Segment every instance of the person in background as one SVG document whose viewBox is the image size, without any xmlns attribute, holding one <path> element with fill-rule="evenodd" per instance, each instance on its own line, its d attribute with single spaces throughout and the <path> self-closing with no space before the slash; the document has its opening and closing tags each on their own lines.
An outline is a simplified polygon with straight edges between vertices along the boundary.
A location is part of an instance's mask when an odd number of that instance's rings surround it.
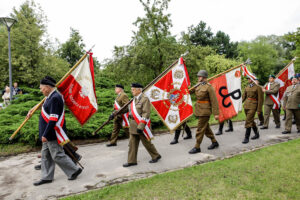
<svg viewBox="0 0 300 200">
<path fill-rule="evenodd" d="M 4 107 L 8 106 L 10 103 L 10 88 L 7 86 L 6 86 L 4 94 L 3 93 L 2 98 L 4 102 Z"/>
<path fill-rule="evenodd" d="M 22 90 L 18 87 L 18 83 L 16 81 L 13 85 L 13 92 L 12 90 L 13 94 L 12 92 L 13 96 L 14 96 L 18 94 L 22 94 Z"/>
</svg>

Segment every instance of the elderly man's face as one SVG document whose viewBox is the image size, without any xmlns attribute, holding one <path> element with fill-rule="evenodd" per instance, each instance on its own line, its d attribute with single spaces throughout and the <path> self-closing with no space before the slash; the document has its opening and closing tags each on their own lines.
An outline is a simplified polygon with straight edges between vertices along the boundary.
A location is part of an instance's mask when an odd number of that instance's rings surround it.
<svg viewBox="0 0 300 200">
<path fill-rule="evenodd" d="M 269 77 L 269 81 L 270 83 L 274 82 L 275 79 L 273 77 Z"/>
<path fill-rule="evenodd" d="M 117 87 L 115 87 L 115 88 L 115 93 L 118 94 L 124 89 Z"/>
<path fill-rule="evenodd" d="M 48 96 L 51 92 L 53 89 L 51 86 L 40 84 L 40 89 L 41 93 L 45 96 Z"/>
<path fill-rule="evenodd" d="M 132 86 L 131 91 L 133 95 L 134 96 L 138 96 L 141 92 L 141 88 L 133 88 Z"/>
</svg>

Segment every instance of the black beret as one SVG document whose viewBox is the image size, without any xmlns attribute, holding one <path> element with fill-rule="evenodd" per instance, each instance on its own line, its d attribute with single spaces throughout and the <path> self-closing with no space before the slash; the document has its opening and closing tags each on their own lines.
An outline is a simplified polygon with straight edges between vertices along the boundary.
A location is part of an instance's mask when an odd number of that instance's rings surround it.
<svg viewBox="0 0 300 200">
<path fill-rule="evenodd" d="M 136 88 L 143 88 L 143 86 L 141 84 L 137 83 L 133 83 L 132 82 L 131 87 Z"/>
<path fill-rule="evenodd" d="M 53 87 L 55 87 L 56 83 L 55 79 L 53 79 L 53 78 L 49 76 L 45 76 L 40 82 L 40 84 L 45 85 L 49 85 Z"/>
<path fill-rule="evenodd" d="M 124 86 L 120 84 L 116 84 L 115 87 L 121 88 L 124 89 Z"/>
<path fill-rule="evenodd" d="M 274 78 L 275 79 L 276 78 L 275 75 L 271 75 L 273 74 L 269 75 L 269 78 Z"/>
</svg>

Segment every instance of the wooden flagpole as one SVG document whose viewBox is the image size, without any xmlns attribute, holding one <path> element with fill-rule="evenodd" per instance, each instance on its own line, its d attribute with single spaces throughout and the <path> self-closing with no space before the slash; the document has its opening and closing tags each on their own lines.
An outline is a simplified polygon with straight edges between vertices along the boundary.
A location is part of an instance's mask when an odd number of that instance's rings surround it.
<svg viewBox="0 0 300 200">
<path fill-rule="evenodd" d="M 9 140 L 12 140 L 21 129 L 27 122 L 31 117 L 43 104 L 46 98 L 46 96 L 40 103 L 35 106 L 30 116 L 26 118 L 23 122 L 14 133 L 10 136 Z M 89 50 L 89 51 L 85 53 L 75 65 L 66 73 L 56 85 L 56 87 L 58 86 L 71 74 L 78 66 L 87 56 L 88 54 L 92 49 L 95 45 Z"/>
<path fill-rule="evenodd" d="M 178 60 L 177 60 L 174 62 L 168 67 L 159 75 L 145 87 L 143 88 L 142 93 L 145 91 L 156 82 L 169 71 L 172 67 L 178 63 Z M 113 114 L 116 115 L 117 115 L 126 108 L 127 108 L 129 104 L 134 100 L 132 99 L 128 102 L 122 107 Z M 92 134 L 93 135 L 97 134 L 101 129 L 111 121 L 109 118 L 108 120 L 103 123 L 100 127 L 95 130 Z M 187 52 L 186 52 L 179 57 L 183 57 L 187 55 L 189 53 Z"/>
</svg>

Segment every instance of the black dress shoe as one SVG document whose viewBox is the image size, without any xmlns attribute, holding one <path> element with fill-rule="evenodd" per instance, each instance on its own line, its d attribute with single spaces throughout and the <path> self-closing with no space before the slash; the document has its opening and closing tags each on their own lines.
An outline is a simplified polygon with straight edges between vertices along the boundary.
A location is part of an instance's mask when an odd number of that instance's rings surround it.
<svg viewBox="0 0 300 200">
<path fill-rule="evenodd" d="M 298 130 L 297 133 L 300 133 L 300 130 Z"/>
<path fill-rule="evenodd" d="M 280 125 L 276 125 L 275 129 L 276 127 L 277 129 L 280 128 Z"/>
<path fill-rule="evenodd" d="M 113 144 L 108 144 L 105 146 L 109 147 L 116 146 L 118 145 L 115 143 Z"/>
<path fill-rule="evenodd" d="M 259 129 L 267 129 L 269 128 L 264 126 Z"/>
<path fill-rule="evenodd" d="M 38 186 L 43 184 L 50 183 L 53 181 L 51 180 L 40 180 L 38 181 L 33 183 L 34 186 Z"/>
<path fill-rule="evenodd" d="M 213 142 L 208 148 L 208 150 L 211 150 L 216 148 L 220 146 L 219 145 L 218 142 Z"/>
<path fill-rule="evenodd" d="M 159 159 L 161 159 L 161 155 L 158 156 L 158 157 L 149 161 L 149 163 L 154 163 L 158 162 Z"/>
<path fill-rule="evenodd" d="M 195 154 L 201 152 L 201 149 L 199 148 L 195 148 L 195 147 L 189 151 L 189 154 Z"/>
<path fill-rule="evenodd" d="M 223 134 L 222 131 L 219 130 L 215 135 L 222 135 Z"/>
<path fill-rule="evenodd" d="M 80 168 L 67 180 L 75 180 L 82 171 L 82 169 Z"/>
<path fill-rule="evenodd" d="M 282 134 L 290 134 L 292 132 L 288 131 L 283 131 Z"/>
<path fill-rule="evenodd" d="M 172 145 L 175 144 L 179 143 L 178 142 L 178 140 L 175 140 L 175 139 L 169 143 Z"/>
<path fill-rule="evenodd" d="M 35 165 L 34 168 L 36 170 L 41 170 L 41 165 Z"/>
<path fill-rule="evenodd" d="M 257 125 L 259 126 L 263 126 L 263 124 L 265 123 L 261 122 Z"/>
<path fill-rule="evenodd" d="M 124 166 L 122 167 L 128 167 L 137 165 L 137 163 L 126 163 L 122 165 Z"/>
</svg>

